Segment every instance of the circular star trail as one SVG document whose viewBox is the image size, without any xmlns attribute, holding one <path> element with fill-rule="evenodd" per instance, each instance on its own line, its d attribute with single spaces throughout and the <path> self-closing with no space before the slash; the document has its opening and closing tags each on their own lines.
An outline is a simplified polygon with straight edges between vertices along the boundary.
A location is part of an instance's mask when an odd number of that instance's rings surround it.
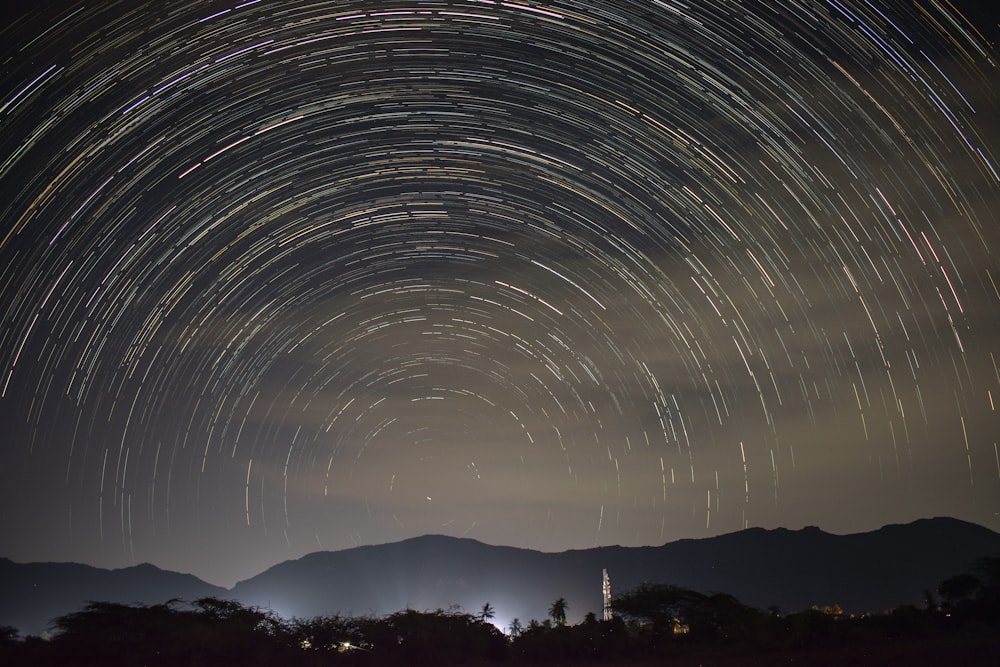
<svg viewBox="0 0 1000 667">
<path fill-rule="evenodd" d="M 302 553 L 439 532 L 540 549 L 655 543 L 758 526 L 814 524 L 841 533 L 943 513 L 998 528 L 1000 401 L 1000 181 L 997 18 L 939 2 L 616 2 L 364 1 L 70 3 L 13 16 L 0 37 L 0 313 L 0 534 L 10 557 L 120 564 L 147 560 L 225 583 Z"/>
</svg>

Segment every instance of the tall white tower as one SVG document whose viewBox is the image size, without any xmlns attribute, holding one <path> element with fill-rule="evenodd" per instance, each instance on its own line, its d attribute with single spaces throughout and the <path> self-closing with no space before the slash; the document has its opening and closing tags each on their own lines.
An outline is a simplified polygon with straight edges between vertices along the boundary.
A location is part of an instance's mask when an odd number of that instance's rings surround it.
<svg viewBox="0 0 1000 667">
<path fill-rule="evenodd" d="M 603 602 L 603 621 L 609 621 L 612 619 L 611 598 L 611 588 L 609 576 L 606 567 L 603 571 L 603 582 L 602 586 Z"/>
</svg>

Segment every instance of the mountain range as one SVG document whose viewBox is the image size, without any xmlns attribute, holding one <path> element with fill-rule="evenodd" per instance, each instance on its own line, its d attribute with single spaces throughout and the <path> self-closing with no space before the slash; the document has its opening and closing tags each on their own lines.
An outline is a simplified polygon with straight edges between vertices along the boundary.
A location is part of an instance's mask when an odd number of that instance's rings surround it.
<svg viewBox="0 0 1000 667">
<path fill-rule="evenodd" d="M 934 518 L 858 534 L 833 535 L 811 526 L 800 530 L 753 528 L 712 538 L 680 540 L 655 547 L 602 547 L 553 553 L 484 544 L 475 540 L 433 535 L 393 543 L 314 553 L 275 566 L 226 590 L 189 575 L 165 571 L 148 564 L 111 571 L 73 563 L 17 563 L 0 557 L 0 624 L 18 628 L 22 635 L 43 633 L 53 618 L 82 608 L 87 600 L 155 604 L 174 598 L 189 600 L 210 596 L 236 600 L 246 605 L 268 608 L 287 618 L 326 615 L 382 615 L 406 608 L 425 610 L 460 608 L 474 614 L 487 602 L 496 610 L 495 624 L 505 628 L 515 616 L 523 623 L 545 617 L 553 601 L 562 596 L 568 603 L 568 621 L 575 622 L 589 612 L 602 613 L 602 569 L 608 570 L 614 592 L 623 592 L 643 582 L 668 583 L 704 592 L 724 592 L 755 608 L 778 607 L 784 614 L 817 605 L 839 604 L 846 612 L 878 611 L 906 604 L 924 605 L 926 591 L 934 591 L 943 579 L 969 570 L 977 558 L 1000 555 L 1000 533 L 956 519 Z"/>
</svg>

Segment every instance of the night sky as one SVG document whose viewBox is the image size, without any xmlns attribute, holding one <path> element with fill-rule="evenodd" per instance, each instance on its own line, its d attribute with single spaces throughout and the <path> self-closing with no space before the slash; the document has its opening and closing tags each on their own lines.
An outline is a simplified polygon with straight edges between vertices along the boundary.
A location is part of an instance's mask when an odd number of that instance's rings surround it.
<svg viewBox="0 0 1000 667">
<path fill-rule="evenodd" d="M 72 560 L 113 568 L 146 561 L 225 585 L 306 553 L 440 533 L 549 551 L 614 544 L 647 545 L 762 526 L 853 532 L 945 514 L 1000 530 L 1000 57 L 996 14 L 947 2 L 584 0 L 132 2 L 57 3 L 6 18 L 0 41 L 0 554 L 17 560 Z"/>
</svg>

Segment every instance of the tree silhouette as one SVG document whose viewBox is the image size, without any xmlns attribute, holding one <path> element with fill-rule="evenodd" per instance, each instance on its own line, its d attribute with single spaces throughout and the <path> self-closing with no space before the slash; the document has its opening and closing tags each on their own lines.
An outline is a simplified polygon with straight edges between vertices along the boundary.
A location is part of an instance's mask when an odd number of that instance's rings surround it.
<svg viewBox="0 0 1000 667">
<path fill-rule="evenodd" d="M 941 596 L 944 609 L 952 613 L 984 619 L 1000 619 L 1000 557 L 988 557 L 979 559 L 974 563 L 972 571 L 952 576 L 941 582 L 937 591 Z"/>
<path fill-rule="evenodd" d="M 0 643 L 17 641 L 19 635 L 19 631 L 16 627 L 3 625 L 0 625 Z"/>
<path fill-rule="evenodd" d="M 105 667 L 144 665 L 148 667 L 183 665 L 218 665 L 238 664 L 242 667 L 259 665 L 290 664 L 301 652 L 290 629 L 284 621 L 269 612 L 243 606 L 237 602 L 204 597 L 188 607 L 181 607 L 176 600 L 152 606 L 90 601 L 82 610 L 59 617 L 52 622 L 57 632 L 47 648 L 51 657 L 50 664 L 101 665 Z"/>
<path fill-rule="evenodd" d="M 479 615 L 479 620 L 482 622 L 487 622 L 495 617 L 495 610 L 489 602 L 486 602 L 481 609 Z"/>
<path fill-rule="evenodd" d="M 548 613 L 553 622 L 558 626 L 563 626 L 566 622 L 566 612 L 568 608 L 568 604 L 564 597 L 559 597 L 550 607 Z"/>
<path fill-rule="evenodd" d="M 981 583 L 978 577 L 968 573 L 964 573 L 947 578 L 941 582 L 938 588 L 938 592 L 944 601 L 946 607 L 952 610 L 971 599 L 980 587 Z"/>
<path fill-rule="evenodd" d="M 700 593 L 672 585 L 644 583 L 636 588 L 615 597 L 611 605 L 616 613 L 652 627 L 656 632 L 662 632 L 684 622 L 688 611 L 704 596 Z"/>
<path fill-rule="evenodd" d="M 708 652 L 713 656 L 732 657 L 735 664 L 769 664 L 778 651 L 790 650 L 802 655 L 837 648 L 847 664 L 856 658 L 865 664 L 954 664 L 996 666 L 998 603 L 995 593 L 1000 576 L 1000 561 L 995 558 L 976 562 L 974 580 L 962 576 L 942 582 L 941 590 L 956 610 L 946 615 L 936 608 L 922 609 L 909 604 L 881 614 L 847 615 L 837 607 L 814 608 L 782 616 L 777 608 L 768 613 L 746 607 L 733 596 L 721 593 L 706 594 L 664 584 L 645 584 L 614 599 L 615 617 L 606 622 L 589 612 L 578 625 L 566 625 L 566 598 L 554 601 L 544 622 L 511 620 L 508 637 L 484 619 L 493 615 L 489 602 L 475 615 L 453 609 L 423 612 L 410 609 L 382 617 L 332 616 L 286 622 L 270 612 L 228 600 L 204 598 L 189 604 L 175 601 L 150 606 L 91 601 L 80 611 L 54 619 L 52 640 L 28 637 L 18 641 L 16 628 L 0 626 L 0 665 L 7 667 L 53 665 L 100 665 L 104 667 L 175 667 L 339 666 L 344 667 L 487 665 L 512 660 L 517 664 L 629 664 Z M 907 638 L 920 640 L 910 647 Z"/>
<path fill-rule="evenodd" d="M 483 660 L 498 660 L 506 657 L 506 639 L 500 631 L 490 624 L 482 623 L 475 617 L 468 614 L 441 610 L 434 612 L 422 612 L 409 609 L 392 614 L 384 619 L 369 620 L 362 629 L 372 660 L 379 664 L 444 665 L 465 662 L 473 658 Z"/>
<path fill-rule="evenodd" d="M 299 646 L 305 649 L 315 651 L 335 651 L 344 652 L 356 649 L 366 649 L 362 627 L 363 623 L 361 619 L 337 615 L 323 616 L 306 620 L 298 619 L 293 622 L 293 631 Z"/>
</svg>

